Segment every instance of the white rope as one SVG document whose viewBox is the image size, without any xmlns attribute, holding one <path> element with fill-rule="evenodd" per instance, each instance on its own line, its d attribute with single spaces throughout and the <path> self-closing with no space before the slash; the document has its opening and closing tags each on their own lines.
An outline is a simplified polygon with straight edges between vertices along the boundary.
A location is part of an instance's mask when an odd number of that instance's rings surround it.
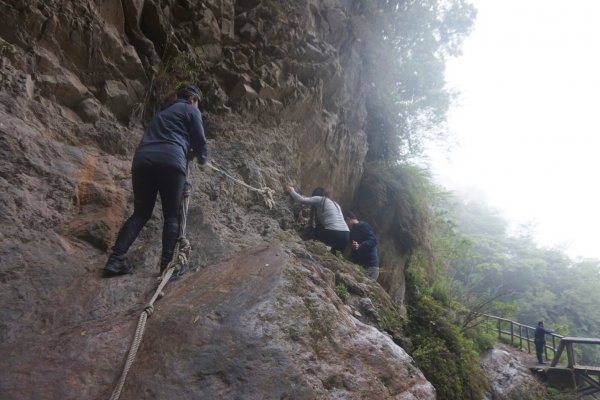
<svg viewBox="0 0 600 400">
<path fill-rule="evenodd" d="M 191 247 L 189 241 L 184 237 L 180 237 L 177 242 L 174 256 L 172 260 L 168 265 L 160 279 L 160 283 L 151 299 L 140 316 L 136 330 L 123 371 L 121 375 L 118 383 L 112 393 L 110 400 L 118 400 L 124 385 L 128 373 L 133 363 L 142 340 L 145 329 L 147 319 L 154 313 L 154 302 L 161 296 L 164 288 L 178 266 L 182 269 L 187 264 Z"/>
<path fill-rule="evenodd" d="M 271 209 L 275 206 L 275 202 L 273 198 L 275 191 L 268 187 L 258 188 L 251 186 L 220 169 L 210 163 L 207 163 L 206 166 L 222 174 L 233 181 L 245 187 L 250 190 L 258 193 L 262 195 L 265 202 L 268 208 Z"/>
<path fill-rule="evenodd" d="M 154 302 L 159 298 L 163 296 L 163 289 L 176 271 L 180 275 L 187 265 L 191 251 L 191 245 L 189 241 L 186 237 L 187 217 L 189 198 L 191 191 L 191 185 L 186 180 L 183 190 L 183 197 L 180 205 L 179 236 L 174 251 L 173 257 L 159 278 L 159 284 L 150 301 L 141 314 L 138 323 L 134 337 L 122 372 L 118 382 L 111 395 L 110 400 L 118 400 L 124 386 L 127 375 L 135 359 L 144 334 L 147 319 L 154 313 Z M 186 177 L 189 174 L 189 163 L 188 165 Z"/>
</svg>

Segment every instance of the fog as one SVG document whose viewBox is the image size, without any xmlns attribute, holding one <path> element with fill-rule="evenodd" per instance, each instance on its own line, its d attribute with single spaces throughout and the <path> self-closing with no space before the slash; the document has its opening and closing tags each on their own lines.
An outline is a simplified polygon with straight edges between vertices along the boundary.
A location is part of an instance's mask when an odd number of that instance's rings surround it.
<svg viewBox="0 0 600 400">
<path fill-rule="evenodd" d="M 449 128 L 456 143 L 449 154 L 437 148 L 431 149 L 432 170 L 441 183 L 451 189 L 478 188 L 473 190 L 482 192 L 490 205 L 499 209 L 514 226 L 525 225 L 540 245 L 563 248 L 573 258 L 585 257 L 600 258 L 597 234 L 600 223 L 600 158 L 599 101 L 600 85 L 600 37 L 597 19 L 600 14 L 600 3 L 593 0 L 554 1 L 540 0 L 471 1 L 479 11 L 474 30 L 465 43 L 462 57 L 447 60 L 447 79 L 450 88 L 458 89 L 462 94 L 449 115 Z"/>
</svg>

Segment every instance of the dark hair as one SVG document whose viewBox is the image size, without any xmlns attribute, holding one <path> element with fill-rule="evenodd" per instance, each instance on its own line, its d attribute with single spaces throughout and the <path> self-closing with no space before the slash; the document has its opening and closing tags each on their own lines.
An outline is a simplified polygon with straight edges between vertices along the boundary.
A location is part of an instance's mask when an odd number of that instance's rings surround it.
<svg viewBox="0 0 600 400">
<path fill-rule="evenodd" d="M 177 92 L 177 98 L 183 99 L 187 99 L 192 96 L 197 98 L 197 99 L 199 103 L 202 99 L 201 91 L 200 90 L 197 86 L 189 84 L 183 84 L 178 87 Z"/>
<path fill-rule="evenodd" d="M 343 212 L 344 219 L 357 219 L 357 216 L 351 211 L 347 210 L 343 210 L 342 214 Z"/>
<path fill-rule="evenodd" d="M 314 189 L 311 196 L 319 196 L 329 198 L 330 193 L 325 189 L 321 187 L 318 187 Z"/>
<path fill-rule="evenodd" d="M 538 322 L 539 327 L 540 326 L 544 324 L 544 321 L 542 320 Z"/>
</svg>

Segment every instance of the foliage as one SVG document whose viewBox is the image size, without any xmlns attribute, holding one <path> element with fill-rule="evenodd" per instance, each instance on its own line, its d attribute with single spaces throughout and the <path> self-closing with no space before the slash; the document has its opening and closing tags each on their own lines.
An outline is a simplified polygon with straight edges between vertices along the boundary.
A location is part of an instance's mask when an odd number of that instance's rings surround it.
<svg viewBox="0 0 600 400">
<path fill-rule="evenodd" d="M 333 331 L 335 323 L 333 319 L 323 314 L 316 303 L 311 299 L 304 298 L 304 304 L 310 316 L 309 327 L 310 328 L 311 348 L 317 357 L 320 355 L 320 343 L 325 339 L 330 337 Z"/>
<path fill-rule="evenodd" d="M 378 308 L 378 313 L 380 317 L 380 321 L 378 322 L 378 326 L 382 331 L 391 332 L 398 332 L 402 331 L 403 326 L 403 322 L 398 311 L 394 309 Z"/>
<path fill-rule="evenodd" d="M 382 226 L 389 225 L 393 226 L 396 233 L 396 240 L 403 250 L 408 252 L 412 249 L 421 248 L 429 250 L 430 246 L 428 236 L 434 216 L 431 203 L 431 197 L 436 195 L 436 186 L 432 184 L 430 175 L 426 170 L 409 164 L 401 163 L 374 162 L 368 164 L 365 171 L 360 192 L 369 193 L 380 193 L 379 196 L 385 198 L 386 210 L 378 210 L 372 221 Z M 365 212 L 373 208 L 369 198 L 368 204 L 360 208 Z M 377 221 L 377 218 L 385 218 L 385 221 Z"/>
<path fill-rule="evenodd" d="M 416 362 L 427 378 L 435 387 L 439 397 L 450 400 L 455 399 L 481 399 L 487 384 L 482 371 L 479 366 L 479 358 L 476 347 L 473 342 L 463 335 L 448 305 L 432 297 L 430 284 L 420 265 L 411 261 L 407 276 L 407 299 L 409 303 L 409 318 L 407 326 L 407 332 L 410 336 L 415 347 L 412 355 Z"/>
<path fill-rule="evenodd" d="M 376 43 L 370 46 L 365 62 L 372 80 L 372 86 L 367 100 L 368 116 L 368 130 L 370 134 L 369 155 L 372 160 L 390 160 L 405 159 L 409 156 L 420 153 L 425 138 L 443 136 L 447 111 L 454 95 L 446 87 L 444 72 L 446 57 L 458 55 L 463 41 L 472 28 L 476 13 L 475 8 L 464 0 L 374 0 L 361 2 L 362 12 L 369 17 L 372 25 L 380 29 L 375 36 Z"/>
<path fill-rule="evenodd" d="M 150 90 L 143 106 L 144 115 L 148 116 L 152 115 L 161 108 L 167 96 L 172 93 L 183 83 L 190 83 L 199 84 L 205 76 L 207 68 L 203 51 L 200 47 L 193 47 L 186 51 L 181 52 L 168 41 L 165 47 L 165 53 L 163 56 L 163 61 L 158 67 L 157 71 L 154 73 Z"/>
<path fill-rule="evenodd" d="M 578 393 L 570 392 L 563 392 L 556 389 L 550 388 L 547 389 L 549 396 L 551 400 L 578 400 L 582 397 L 577 394 Z"/>
<path fill-rule="evenodd" d="M 385 210 L 386 219 L 404 236 L 403 246 L 411 251 L 406 276 L 408 320 L 404 329 L 415 346 L 411 354 L 419 367 L 436 389 L 440 399 L 481 399 L 487 383 L 479 366 L 478 350 L 489 348 L 492 340 L 475 329 L 469 332 L 470 338 L 463 330 L 461 315 L 464 308 L 451 297 L 445 276 L 449 260 L 460 259 L 467 246 L 454 232 L 452 223 L 442 206 L 445 202 L 446 193 L 432 183 L 430 176 L 422 169 L 404 164 L 379 163 L 369 166 L 367 173 L 374 175 L 370 182 L 379 188 L 384 187 L 387 201 L 394 208 Z M 384 185 L 377 185 L 378 180 L 384 181 Z"/>
<path fill-rule="evenodd" d="M 197 83 L 203 79 L 206 68 L 203 51 L 200 47 L 196 47 L 184 52 L 176 52 L 169 57 L 160 67 L 155 77 L 155 86 L 157 93 L 165 94 L 177 88 L 180 84 L 190 82 Z"/>
<path fill-rule="evenodd" d="M 13 45 L 5 41 L 4 39 L 0 38 L 0 56 L 3 57 L 8 57 L 14 54 L 15 53 L 15 49 Z"/>
<path fill-rule="evenodd" d="M 508 225 L 496 212 L 480 202 L 461 201 L 455 198 L 452 204 L 457 229 L 455 234 L 464 236 L 471 244 L 469 252 L 449 263 L 449 269 L 453 296 L 466 305 L 473 305 L 468 299 L 488 297 L 495 293 L 502 295 L 488 304 L 486 312 L 512 319 L 533 327 L 540 318 L 546 321 L 546 326 L 563 335 L 596 337 L 600 331 L 600 311 L 597 306 L 600 300 L 600 260 L 573 261 L 560 250 L 541 248 L 534 243 L 530 236 L 509 236 L 504 228 Z M 600 349 L 588 348 L 575 350 L 581 364 L 600 365 Z"/>
<path fill-rule="evenodd" d="M 342 282 L 339 282 L 335 287 L 335 291 L 338 296 L 344 303 L 347 301 L 349 294 L 347 286 Z"/>
</svg>

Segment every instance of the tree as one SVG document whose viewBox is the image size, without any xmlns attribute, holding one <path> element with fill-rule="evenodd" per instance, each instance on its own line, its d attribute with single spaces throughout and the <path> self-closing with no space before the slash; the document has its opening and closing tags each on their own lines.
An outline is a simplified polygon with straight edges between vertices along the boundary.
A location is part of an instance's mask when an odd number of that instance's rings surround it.
<svg viewBox="0 0 600 400">
<path fill-rule="evenodd" d="M 366 62 L 372 82 L 367 102 L 369 136 L 369 159 L 374 160 L 397 160 L 420 154 L 424 139 L 444 136 L 446 116 L 453 94 L 446 88 L 445 75 L 445 61 L 447 57 L 459 55 L 463 40 L 471 31 L 476 14 L 475 8 L 464 0 L 379 0 L 364 3 L 364 12 L 369 15 L 374 25 L 380 28 L 378 43 L 371 46 Z"/>
</svg>

